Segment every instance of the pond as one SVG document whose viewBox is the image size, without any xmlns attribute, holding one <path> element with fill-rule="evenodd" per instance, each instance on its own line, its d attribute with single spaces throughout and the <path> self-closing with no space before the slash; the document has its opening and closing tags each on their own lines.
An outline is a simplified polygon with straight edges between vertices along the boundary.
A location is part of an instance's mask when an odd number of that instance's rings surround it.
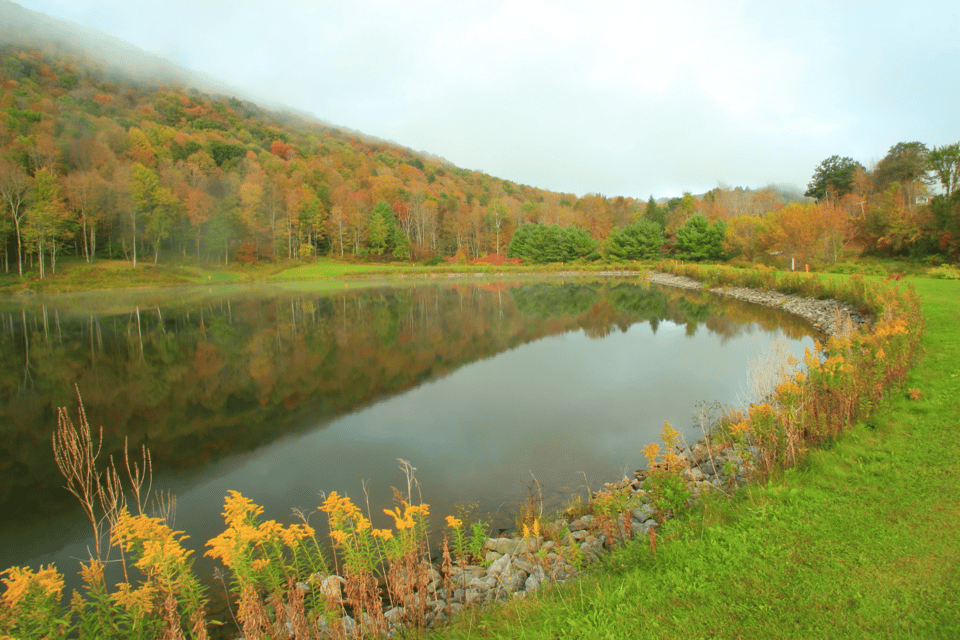
<svg viewBox="0 0 960 640">
<path fill-rule="evenodd" d="M 324 532 L 319 493 L 337 491 L 371 507 L 375 527 L 389 524 L 381 509 L 392 506 L 392 487 L 407 487 L 397 459 L 410 461 L 436 524 L 459 504 L 476 503 L 495 529 L 508 529 L 532 479 L 539 483 L 547 510 L 559 508 L 574 495 L 619 479 L 643 465 L 640 448 L 656 440 L 666 419 L 691 442 L 703 436 L 693 416 L 702 403 L 736 404 L 746 398 L 748 363 L 781 338 L 796 356 L 813 345 L 810 327 L 785 313 L 714 296 L 619 278 L 541 280 L 364 283 L 209 288 L 56 296 L 6 303 L 0 310 L 0 395 L 0 567 L 54 562 L 69 576 L 91 542 L 89 527 L 55 467 L 50 445 L 59 407 L 67 407 L 76 422 L 78 391 L 92 427 L 103 426 L 103 459 L 121 459 L 125 439 L 134 452 L 148 446 L 153 458 L 154 488 L 177 495 L 175 526 L 190 534 L 201 574 L 213 569 L 202 557 L 203 543 L 224 529 L 220 513 L 227 490 L 236 490 L 265 507 L 265 516 L 291 523 L 293 506 L 313 513 L 311 522 Z"/>
</svg>

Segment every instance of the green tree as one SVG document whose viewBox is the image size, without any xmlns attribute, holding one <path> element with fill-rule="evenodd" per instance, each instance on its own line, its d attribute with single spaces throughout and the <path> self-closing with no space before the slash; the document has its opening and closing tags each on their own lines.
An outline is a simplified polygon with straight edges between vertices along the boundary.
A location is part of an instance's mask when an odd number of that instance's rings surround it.
<svg viewBox="0 0 960 640">
<path fill-rule="evenodd" d="M 134 235 L 133 244 L 133 266 L 136 266 L 136 223 L 139 216 L 144 222 L 144 234 L 153 241 L 155 250 L 155 265 L 158 261 L 159 249 L 161 241 L 169 237 L 178 203 L 176 197 L 165 187 L 161 185 L 158 175 L 152 170 L 136 162 L 132 167 L 130 173 Z"/>
<path fill-rule="evenodd" d="M 719 220 L 711 224 L 702 214 L 695 214 L 689 218 L 677 232 L 676 237 L 676 250 L 681 257 L 691 260 L 713 260 L 720 259 L 723 255 L 723 241 L 726 229 L 726 223 Z"/>
<path fill-rule="evenodd" d="M 514 232 L 507 253 L 508 257 L 523 259 L 526 263 L 541 264 L 560 262 L 567 262 L 588 257 L 597 249 L 597 242 L 585 230 L 574 227 L 561 228 L 557 225 L 524 224 Z"/>
<path fill-rule="evenodd" d="M 945 199 L 949 201 L 960 180 L 960 142 L 952 144 L 934 148 L 927 154 L 927 169 L 933 172 L 935 177 L 940 183 L 945 192 Z"/>
<path fill-rule="evenodd" d="M 821 200 L 829 196 L 838 200 L 853 189 L 855 174 L 858 168 L 863 170 L 863 165 L 849 157 L 840 157 L 835 155 L 826 159 L 817 167 L 807 190 L 804 195 Z"/>
<path fill-rule="evenodd" d="M 890 148 L 886 156 L 878 163 L 874 173 L 874 178 L 877 191 L 885 191 L 892 183 L 897 182 L 903 187 L 917 181 L 925 181 L 928 162 L 929 150 L 923 142 L 900 142 Z"/>
<path fill-rule="evenodd" d="M 665 228 L 667 210 L 663 207 L 659 206 L 651 195 L 645 207 L 644 218 L 659 225 L 662 229 Z"/>
<path fill-rule="evenodd" d="M 57 253 L 63 242 L 69 234 L 69 215 L 60 192 L 60 187 L 55 176 L 46 167 L 36 171 L 30 202 L 25 221 L 26 239 L 34 243 L 39 257 L 40 278 L 45 278 L 45 269 L 44 265 L 45 253 L 49 253 L 51 257 L 51 272 L 55 272 Z"/>
<path fill-rule="evenodd" d="M 367 228 L 367 246 L 377 255 L 381 255 L 391 249 L 395 238 L 396 223 L 393 211 L 385 201 L 380 200 L 371 213 Z"/>
<path fill-rule="evenodd" d="M 613 232 L 608 238 L 605 247 L 607 255 L 616 260 L 637 260 L 651 258 L 659 254 L 665 240 L 663 228 L 655 222 L 645 219 Z"/>
</svg>

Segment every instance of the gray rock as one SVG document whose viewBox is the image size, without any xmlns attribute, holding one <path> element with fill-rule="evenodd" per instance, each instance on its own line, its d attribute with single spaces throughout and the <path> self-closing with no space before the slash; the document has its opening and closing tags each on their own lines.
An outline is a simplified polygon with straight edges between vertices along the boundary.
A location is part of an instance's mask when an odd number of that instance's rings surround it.
<svg viewBox="0 0 960 640">
<path fill-rule="evenodd" d="M 528 575 L 525 571 L 517 569 L 501 575 L 500 580 L 503 587 L 510 593 L 514 593 L 520 590 L 524 585 Z"/>
<path fill-rule="evenodd" d="M 496 577 L 505 571 L 509 566 L 512 559 L 511 556 L 505 555 L 499 558 L 489 566 L 486 572 L 487 575 Z"/>
<path fill-rule="evenodd" d="M 653 517 L 655 514 L 655 508 L 649 504 L 645 504 L 633 511 L 632 515 L 633 519 L 642 522 Z"/>
<path fill-rule="evenodd" d="M 592 524 L 594 517 L 590 515 L 585 515 L 580 518 L 569 523 L 568 528 L 571 533 L 587 530 Z"/>
<path fill-rule="evenodd" d="M 699 467 L 693 467 L 688 469 L 684 470 L 683 475 L 684 479 L 688 481 L 697 482 L 701 481 L 706 477 Z"/>
<path fill-rule="evenodd" d="M 524 587 L 525 592 L 530 593 L 534 592 L 540 586 L 541 582 L 541 578 L 536 575 L 531 575 L 527 577 L 525 582 Z"/>
<path fill-rule="evenodd" d="M 503 554 L 499 553 L 495 551 L 487 551 L 484 557 L 485 562 L 489 565 L 501 557 Z"/>
<path fill-rule="evenodd" d="M 513 566 L 526 572 L 529 574 L 533 571 L 535 565 L 530 562 L 518 558 L 514 558 L 513 562 Z"/>
<path fill-rule="evenodd" d="M 631 523 L 632 531 L 634 536 L 642 535 L 646 535 L 648 532 L 648 527 L 644 523 L 633 520 Z"/>
<path fill-rule="evenodd" d="M 392 607 L 383 613 L 384 618 L 392 625 L 397 625 L 402 621 L 406 611 L 401 607 Z"/>
<path fill-rule="evenodd" d="M 485 593 L 491 589 L 491 585 L 483 579 L 478 578 L 474 578 L 467 586 L 468 589 L 471 589 L 479 593 Z"/>
<path fill-rule="evenodd" d="M 542 538 L 535 539 L 531 538 L 524 539 L 502 538 L 496 539 L 488 539 L 485 544 L 486 548 L 495 552 L 507 555 L 517 555 L 533 551 L 538 548 Z"/>
<path fill-rule="evenodd" d="M 487 570 L 482 567 L 471 565 L 465 565 L 462 569 L 458 567 L 454 569 L 451 575 L 451 582 L 455 585 L 461 586 L 467 584 L 474 578 L 485 576 Z"/>
</svg>

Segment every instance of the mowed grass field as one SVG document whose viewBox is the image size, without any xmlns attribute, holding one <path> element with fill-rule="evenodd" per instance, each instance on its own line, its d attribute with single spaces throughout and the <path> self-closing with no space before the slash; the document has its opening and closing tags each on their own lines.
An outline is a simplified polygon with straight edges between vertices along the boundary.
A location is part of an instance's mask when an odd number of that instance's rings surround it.
<svg viewBox="0 0 960 640">
<path fill-rule="evenodd" d="M 603 566 L 578 583 L 543 589 L 538 596 L 464 612 L 454 624 L 431 635 L 448 638 L 960 638 L 960 281 L 910 279 L 922 298 L 927 325 L 921 360 L 911 373 L 905 386 L 887 397 L 870 417 L 828 448 L 810 453 L 802 464 L 769 483 L 741 491 L 733 501 L 721 499 L 705 502 L 687 519 L 666 524 L 653 553 L 646 539 L 612 555 Z M 908 389 L 919 390 L 921 399 L 908 398 Z"/>
</svg>

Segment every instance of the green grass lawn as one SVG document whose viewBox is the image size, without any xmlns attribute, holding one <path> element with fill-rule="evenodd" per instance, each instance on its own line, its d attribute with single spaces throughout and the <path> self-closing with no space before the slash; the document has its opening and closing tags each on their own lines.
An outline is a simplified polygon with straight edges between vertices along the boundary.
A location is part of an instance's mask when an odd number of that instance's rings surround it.
<svg viewBox="0 0 960 640">
<path fill-rule="evenodd" d="M 328 259 L 318 259 L 317 262 L 312 262 L 286 269 L 274 275 L 275 279 L 296 279 L 329 278 L 363 275 L 373 275 L 389 273 L 399 273 L 404 271 L 417 269 L 416 267 L 405 265 L 355 263 L 341 263 L 332 261 Z"/>
<path fill-rule="evenodd" d="M 538 597 L 521 599 L 492 608 L 468 610 L 452 625 L 435 634 L 444 638 L 960 638 L 960 301 L 960 282 L 911 278 L 922 298 L 927 324 L 923 355 L 904 388 L 888 397 L 867 422 L 850 431 L 830 449 L 812 452 L 802 465 L 767 485 L 747 488 L 734 499 L 707 502 L 685 521 L 667 523 L 654 554 L 646 541 L 617 552 L 591 576 L 575 584 L 545 589 Z M 922 392 L 922 399 L 910 400 L 905 392 L 912 387 Z"/>
</svg>

